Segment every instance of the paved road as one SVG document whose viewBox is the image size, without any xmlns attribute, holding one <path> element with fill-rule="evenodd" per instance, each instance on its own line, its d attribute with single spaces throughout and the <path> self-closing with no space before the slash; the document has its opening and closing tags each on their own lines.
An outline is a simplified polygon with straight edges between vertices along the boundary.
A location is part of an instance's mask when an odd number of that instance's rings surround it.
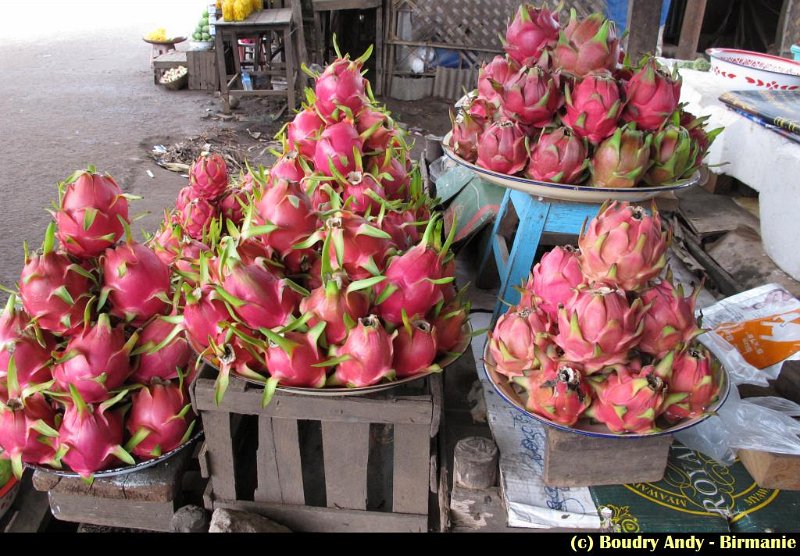
<svg viewBox="0 0 800 556">
<path fill-rule="evenodd" d="M 157 143 L 167 144 L 210 127 L 200 116 L 218 104 L 209 94 L 188 91 L 172 92 L 154 86 L 149 63 L 150 46 L 141 40 L 141 36 L 160 24 L 184 33 L 194 26 L 205 2 L 201 0 L 142 1 L 127 3 L 82 0 L 70 1 L 18 2 L 3 7 L 2 23 L 5 37 L 0 46 L 0 162 L 0 284 L 10 286 L 17 280 L 22 262 L 22 241 L 39 246 L 49 217 L 45 211 L 57 196 L 56 182 L 90 163 L 113 175 L 125 190 L 146 197 L 133 205 L 133 212 L 152 211 L 152 215 L 136 224 L 136 229 L 154 227 L 164 206 L 172 205 L 177 190 L 185 184 L 185 179 L 159 168 L 147 156 L 147 150 Z M 37 30 L 27 27 L 33 21 L 37 21 Z M 148 177 L 146 169 L 153 171 L 155 179 Z"/>
</svg>

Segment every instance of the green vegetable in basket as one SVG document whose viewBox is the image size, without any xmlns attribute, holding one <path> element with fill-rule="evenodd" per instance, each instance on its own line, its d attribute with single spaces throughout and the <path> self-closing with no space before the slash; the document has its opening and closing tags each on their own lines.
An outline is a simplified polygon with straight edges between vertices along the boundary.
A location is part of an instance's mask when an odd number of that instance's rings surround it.
<svg viewBox="0 0 800 556">
<path fill-rule="evenodd" d="M 204 10 L 201 17 L 207 19 L 209 14 L 207 10 Z"/>
<path fill-rule="evenodd" d="M 192 36 L 192 37 L 195 41 L 199 41 L 202 40 L 202 34 L 197 32 L 194 32 Z"/>
<path fill-rule="evenodd" d="M 209 31 L 209 25 L 205 24 L 202 28 L 202 30 L 205 34 L 206 33 Z"/>
<path fill-rule="evenodd" d="M 0 459 L 0 488 L 6 485 L 12 477 L 12 469 L 10 460 Z"/>
<path fill-rule="evenodd" d="M 207 15 L 202 18 L 201 19 L 200 24 L 201 26 L 205 26 L 208 25 L 208 19 Z"/>
<path fill-rule="evenodd" d="M 200 40 L 206 41 L 210 41 L 211 39 L 211 37 L 209 33 L 202 33 L 202 39 Z"/>
</svg>

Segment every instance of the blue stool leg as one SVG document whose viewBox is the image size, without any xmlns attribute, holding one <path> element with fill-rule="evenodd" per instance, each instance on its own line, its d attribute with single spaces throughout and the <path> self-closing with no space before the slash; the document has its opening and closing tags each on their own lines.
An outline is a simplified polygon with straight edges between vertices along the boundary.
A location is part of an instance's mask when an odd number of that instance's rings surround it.
<svg viewBox="0 0 800 556">
<path fill-rule="evenodd" d="M 496 248 L 498 241 L 497 235 L 502 221 L 507 212 L 510 196 L 511 189 L 506 189 L 505 193 L 498 212 L 494 221 L 490 238 L 486 248 L 482 256 L 477 272 L 477 276 L 482 276 L 490 257 L 498 250 Z M 504 263 L 503 267 L 499 266 L 497 268 L 501 278 L 503 274 Z"/>
</svg>

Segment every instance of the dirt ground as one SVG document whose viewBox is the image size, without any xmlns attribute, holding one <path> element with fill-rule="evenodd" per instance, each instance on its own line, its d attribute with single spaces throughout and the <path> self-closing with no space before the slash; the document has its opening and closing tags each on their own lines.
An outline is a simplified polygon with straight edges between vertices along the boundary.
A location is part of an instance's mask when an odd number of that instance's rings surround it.
<svg viewBox="0 0 800 556">
<path fill-rule="evenodd" d="M 142 18 L 121 21 L 97 14 L 90 20 L 76 19 L 69 33 L 42 36 L 18 34 L 0 44 L 0 131 L 5 141 L 0 156 L 0 208 L 0 284 L 12 286 L 18 278 L 23 259 L 22 244 L 26 240 L 34 248 L 40 245 L 49 217 L 46 211 L 57 198 L 57 183 L 75 170 L 91 164 L 115 177 L 125 191 L 144 197 L 133 205 L 134 213 L 149 212 L 133 229 L 154 231 L 165 207 L 172 206 L 178 190 L 186 184 L 186 178 L 157 166 L 150 153 L 155 145 L 169 145 L 200 136 L 229 143 L 239 143 L 256 162 L 267 163 L 272 137 L 284 122 L 271 120 L 277 106 L 254 100 L 242 103 L 229 119 L 220 119 L 220 101 L 212 94 L 187 90 L 172 92 L 155 85 L 149 65 L 150 45 L 140 40 L 146 25 Z M 388 102 L 397 120 L 406 124 L 413 138 L 422 145 L 425 133 L 444 134 L 448 128 L 447 103 L 428 99 L 424 102 Z"/>
</svg>

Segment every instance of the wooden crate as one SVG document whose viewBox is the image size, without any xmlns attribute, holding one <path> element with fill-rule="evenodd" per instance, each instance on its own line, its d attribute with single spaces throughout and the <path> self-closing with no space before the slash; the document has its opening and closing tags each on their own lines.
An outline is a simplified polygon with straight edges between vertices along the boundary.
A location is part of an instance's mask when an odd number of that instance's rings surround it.
<svg viewBox="0 0 800 556">
<path fill-rule="evenodd" d="M 217 91 L 219 80 L 216 64 L 216 55 L 214 50 L 208 51 L 187 51 L 188 86 L 190 90 L 194 90 Z"/>
<path fill-rule="evenodd" d="M 662 479 L 666 468 L 669 451 L 673 439 L 671 435 L 658 436 L 650 438 L 596 438 L 574 433 L 564 432 L 548 427 L 546 432 L 547 442 L 545 455 L 543 479 L 547 485 L 558 487 L 570 487 L 647 482 L 656 482 Z"/>
<path fill-rule="evenodd" d="M 435 489 L 437 452 L 435 438 L 438 432 L 441 413 L 442 377 L 437 375 L 381 393 L 363 396 L 319 397 L 288 394 L 278 391 L 266 409 L 261 407 L 262 388 L 233 379 L 219 407 L 214 403 L 214 380 L 217 372 L 207 366 L 195 382 L 192 394 L 193 404 L 202 417 L 206 438 L 201 465 L 210 477 L 205 506 L 210 510 L 221 507 L 257 512 L 299 531 L 428 531 L 429 492 Z"/>
<path fill-rule="evenodd" d="M 800 490 L 800 456 L 774 453 L 752 450 L 739 450 L 737 455 L 760 488 L 786 490 Z"/>
</svg>

